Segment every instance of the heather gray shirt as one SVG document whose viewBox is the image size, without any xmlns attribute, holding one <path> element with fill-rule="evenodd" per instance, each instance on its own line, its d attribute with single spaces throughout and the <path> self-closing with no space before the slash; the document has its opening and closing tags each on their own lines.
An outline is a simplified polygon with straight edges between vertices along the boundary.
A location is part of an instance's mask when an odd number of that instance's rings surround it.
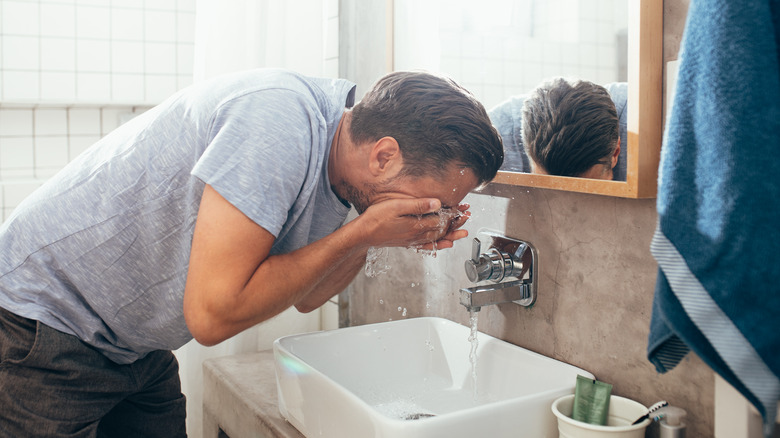
<svg viewBox="0 0 780 438">
<path fill-rule="evenodd" d="M 253 70 L 202 82 L 182 91 L 107 135 L 67 166 L 23 202 L 0 228 L 0 307 L 79 337 L 117 363 L 131 363 L 152 350 L 178 348 L 191 339 L 183 317 L 182 302 L 193 232 L 204 184 L 208 183 L 248 217 L 277 237 L 270 253 L 286 253 L 326 236 L 342 226 L 348 211 L 331 190 L 327 174 L 327 161 L 331 143 L 343 111 L 354 102 L 354 85 L 348 81 L 310 78 L 280 70 Z"/>
</svg>

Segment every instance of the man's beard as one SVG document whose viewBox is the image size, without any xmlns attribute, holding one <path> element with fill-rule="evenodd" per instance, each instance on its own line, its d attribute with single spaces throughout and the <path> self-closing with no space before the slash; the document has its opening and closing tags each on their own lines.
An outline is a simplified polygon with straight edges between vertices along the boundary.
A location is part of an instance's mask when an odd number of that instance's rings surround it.
<svg viewBox="0 0 780 438">
<path fill-rule="evenodd" d="M 355 207 L 358 214 L 362 214 L 371 204 L 371 200 L 381 189 L 392 190 L 394 182 L 401 177 L 397 175 L 383 181 L 379 184 L 370 183 L 366 183 L 362 190 L 355 186 L 344 180 L 340 181 L 337 187 L 334 188 L 334 192 L 338 191 L 345 200 Z"/>
<path fill-rule="evenodd" d="M 362 214 L 370 205 L 370 201 L 376 192 L 376 187 L 372 184 L 367 185 L 367 191 L 362 190 L 354 186 L 347 182 L 342 180 L 339 186 L 343 194 L 345 200 L 354 206 L 358 214 Z"/>
</svg>

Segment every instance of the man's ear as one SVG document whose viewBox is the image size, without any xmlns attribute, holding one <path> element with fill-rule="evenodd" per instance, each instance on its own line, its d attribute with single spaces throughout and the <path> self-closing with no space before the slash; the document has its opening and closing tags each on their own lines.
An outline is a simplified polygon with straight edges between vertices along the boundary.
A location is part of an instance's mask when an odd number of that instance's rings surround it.
<svg viewBox="0 0 780 438">
<path fill-rule="evenodd" d="M 621 138 L 619 137 L 617 142 L 617 146 L 611 158 L 611 166 L 613 169 L 616 165 L 618 161 L 621 149 Z"/>
<path fill-rule="evenodd" d="M 388 171 L 392 175 L 395 171 L 399 170 L 402 165 L 402 160 L 400 148 L 397 141 L 392 137 L 387 136 L 382 138 L 375 142 L 370 153 L 369 160 L 369 169 L 374 176 L 387 175 Z"/>
</svg>

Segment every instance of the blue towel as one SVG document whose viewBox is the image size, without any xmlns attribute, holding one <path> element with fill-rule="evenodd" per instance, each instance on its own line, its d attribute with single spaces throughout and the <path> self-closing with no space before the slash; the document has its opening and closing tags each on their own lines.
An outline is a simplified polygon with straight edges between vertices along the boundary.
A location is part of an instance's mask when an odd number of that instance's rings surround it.
<svg viewBox="0 0 780 438">
<path fill-rule="evenodd" d="M 780 0 L 692 0 L 682 41 L 678 80 L 662 149 L 657 203 L 659 222 L 650 250 L 659 264 L 647 355 L 660 373 L 673 368 L 691 349 L 754 404 L 764 418 L 765 434 L 771 434 L 780 396 L 780 226 L 780 51 Z"/>
</svg>

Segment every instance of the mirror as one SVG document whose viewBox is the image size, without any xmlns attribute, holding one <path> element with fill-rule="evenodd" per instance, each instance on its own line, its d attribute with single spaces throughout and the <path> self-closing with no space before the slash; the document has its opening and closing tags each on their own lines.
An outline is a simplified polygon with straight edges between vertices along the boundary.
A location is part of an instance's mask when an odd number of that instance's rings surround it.
<svg viewBox="0 0 780 438">
<path fill-rule="evenodd" d="M 617 82 L 628 82 L 627 137 L 621 139 L 621 147 L 625 149 L 626 181 L 614 181 L 501 171 L 492 183 L 563 190 L 632 198 L 655 198 L 662 133 L 662 71 L 663 3 L 651 0 L 459 0 L 440 1 L 390 0 L 392 4 L 392 69 L 420 68 L 437 71 L 453 78 L 476 95 L 489 110 L 512 96 L 526 94 L 544 80 L 557 76 L 589 80 L 601 85 Z"/>
</svg>

